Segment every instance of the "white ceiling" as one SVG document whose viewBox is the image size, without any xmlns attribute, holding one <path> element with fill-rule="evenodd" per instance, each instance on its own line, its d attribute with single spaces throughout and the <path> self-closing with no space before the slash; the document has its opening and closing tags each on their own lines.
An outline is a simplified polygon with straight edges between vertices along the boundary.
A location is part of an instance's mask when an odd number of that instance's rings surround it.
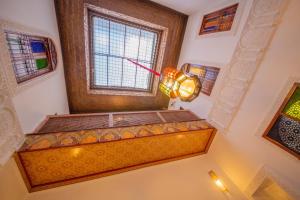
<svg viewBox="0 0 300 200">
<path fill-rule="evenodd" d="M 206 8 L 214 5 L 223 1 L 225 0 L 152 0 L 152 1 L 165 6 L 173 9 L 178 11 L 189 15 L 193 13 Z"/>
</svg>

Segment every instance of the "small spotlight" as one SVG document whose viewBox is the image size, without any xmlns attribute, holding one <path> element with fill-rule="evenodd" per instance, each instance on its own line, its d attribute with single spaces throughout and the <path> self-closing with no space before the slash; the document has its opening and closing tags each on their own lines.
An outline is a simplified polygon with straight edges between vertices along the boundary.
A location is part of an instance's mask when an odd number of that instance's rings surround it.
<svg viewBox="0 0 300 200">
<path fill-rule="evenodd" d="M 213 170 L 209 171 L 208 173 L 213 181 L 214 181 L 215 185 L 223 192 L 228 192 L 228 190 L 221 180 L 220 179 Z"/>
</svg>

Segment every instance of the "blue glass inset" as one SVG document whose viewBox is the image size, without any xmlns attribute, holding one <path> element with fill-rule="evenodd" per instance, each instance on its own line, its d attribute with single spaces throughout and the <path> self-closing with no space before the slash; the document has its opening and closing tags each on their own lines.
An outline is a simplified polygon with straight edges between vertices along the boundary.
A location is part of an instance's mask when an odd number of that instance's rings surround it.
<svg viewBox="0 0 300 200">
<path fill-rule="evenodd" d="M 31 41 L 30 43 L 31 45 L 32 53 L 42 53 L 46 52 L 45 46 L 43 42 L 41 41 Z"/>
</svg>

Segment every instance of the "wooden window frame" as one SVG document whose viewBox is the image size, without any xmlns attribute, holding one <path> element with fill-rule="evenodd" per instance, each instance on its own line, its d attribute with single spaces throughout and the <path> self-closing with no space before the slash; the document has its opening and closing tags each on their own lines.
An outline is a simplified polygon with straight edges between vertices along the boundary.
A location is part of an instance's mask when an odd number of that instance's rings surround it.
<svg viewBox="0 0 300 200">
<path fill-rule="evenodd" d="M 300 82 L 295 82 L 291 88 L 290 89 L 288 93 L 285 97 L 279 108 L 268 125 L 263 134 L 262 137 L 272 143 L 276 145 L 285 151 L 298 158 L 299 161 L 300 157 L 300 154 L 294 151 L 282 144 L 278 141 L 268 136 L 271 130 L 280 116 L 281 115 L 285 115 L 283 112 L 284 109 L 290 100 L 297 88 L 300 87 Z M 296 119 L 290 116 L 288 117 L 294 120 L 299 121 L 299 119 Z"/>
<path fill-rule="evenodd" d="M 158 38 L 157 39 L 156 50 L 154 58 L 154 70 L 159 72 L 161 71 L 164 54 L 168 32 L 168 28 L 142 20 L 109 10 L 99 7 L 94 6 L 89 4 L 84 4 L 84 28 L 85 32 L 86 64 L 87 86 L 87 92 L 90 94 L 122 95 L 135 96 L 156 96 L 157 91 L 158 89 L 159 77 L 151 75 L 149 86 L 148 90 L 136 88 L 115 87 L 111 86 L 106 87 L 100 86 L 95 86 L 93 81 L 93 74 L 92 69 L 94 68 L 93 57 L 92 37 L 93 29 L 91 17 L 97 17 L 104 18 L 133 27 L 136 27 L 143 30 L 148 30 L 157 33 Z"/>
<path fill-rule="evenodd" d="M 17 84 L 21 84 L 21 83 L 29 81 L 35 78 L 51 72 L 55 70 L 57 62 L 56 54 L 57 55 L 54 45 L 54 44 L 50 38 L 40 36 L 32 35 L 27 34 L 19 32 L 7 30 L 5 30 L 6 39 L 9 47 L 10 49 L 8 34 L 13 34 L 18 36 L 22 39 L 22 43 L 24 40 L 28 42 L 35 40 L 44 42 L 46 50 L 45 55 L 46 53 L 46 58 L 48 62 L 48 66 L 46 68 L 36 71 L 35 73 L 33 72 L 30 73 L 22 78 L 18 76 L 16 66 L 15 67 L 17 61 L 24 61 L 31 60 L 30 64 L 34 59 L 33 53 L 30 51 L 26 53 L 23 52 L 20 56 L 21 57 L 19 60 L 15 60 L 15 53 L 14 53 L 9 49 L 10 57 L 13 68 L 13 69 Z M 26 63 L 26 68 L 28 67 Z M 32 67 L 32 64 L 29 66 Z"/>
</svg>

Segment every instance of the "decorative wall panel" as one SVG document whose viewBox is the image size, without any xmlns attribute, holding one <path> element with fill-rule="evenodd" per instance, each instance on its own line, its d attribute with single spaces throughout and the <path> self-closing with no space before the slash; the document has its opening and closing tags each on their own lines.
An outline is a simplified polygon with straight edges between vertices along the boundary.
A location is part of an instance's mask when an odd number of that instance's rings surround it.
<svg viewBox="0 0 300 200">
<path fill-rule="evenodd" d="M 212 33 L 226 31 L 230 31 L 231 28 L 234 20 L 237 9 L 239 4 L 235 4 L 233 5 L 214 12 L 204 15 L 201 28 L 199 32 L 199 35 L 207 34 Z"/>
<path fill-rule="evenodd" d="M 167 123 L 128 127 L 86 130 L 82 131 L 27 135 L 25 143 L 16 155 L 16 159 L 28 188 L 31 192 L 101 177 L 123 172 L 152 165 L 171 161 L 202 154 L 207 152 L 215 134 L 215 129 L 203 120 L 174 123 Z"/>
<path fill-rule="evenodd" d="M 251 10 L 244 28 L 242 32 L 240 40 L 237 46 L 232 59 L 229 65 L 229 71 L 223 82 L 222 87 L 209 116 L 209 121 L 221 130 L 226 132 L 239 108 L 258 67 L 266 49 L 277 26 L 277 23 L 283 11 L 284 3 L 287 1 L 281 0 L 254 0 Z"/>
<path fill-rule="evenodd" d="M 12 100 L 12 94 L 10 90 L 10 85 L 8 77 L 6 75 L 6 70 L 5 68 L 7 63 L 4 58 L 6 57 L 4 49 L 0 51 L 0 165 L 4 165 L 15 151 L 21 145 L 24 140 L 24 136 L 21 129 L 14 107 Z M 0 47 L 6 47 L 5 41 L 2 36 L 0 39 Z M 2 31 L 2 23 L 0 20 L 0 31 Z"/>
</svg>

